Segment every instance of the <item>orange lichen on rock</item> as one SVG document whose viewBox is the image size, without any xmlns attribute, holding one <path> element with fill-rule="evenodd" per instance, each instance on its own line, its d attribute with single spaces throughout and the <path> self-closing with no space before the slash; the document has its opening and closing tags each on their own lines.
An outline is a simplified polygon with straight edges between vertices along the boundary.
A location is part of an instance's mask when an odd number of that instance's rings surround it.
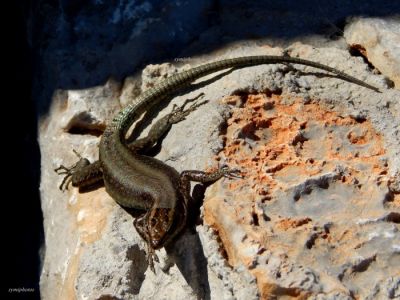
<svg viewBox="0 0 400 300">
<path fill-rule="evenodd" d="M 283 252 L 278 268 L 287 264 L 290 270 L 295 269 L 290 262 L 297 259 L 318 269 L 317 258 L 329 258 L 332 264 L 344 264 L 350 252 L 363 247 L 370 237 L 358 234 L 354 225 L 358 219 L 361 225 L 366 220 L 380 220 L 384 212 L 384 203 L 391 206 L 398 202 L 398 195 L 387 197 L 388 167 L 383 139 L 367 119 L 354 117 L 326 108 L 318 102 L 278 95 L 254 94 L 229 96 L 224 102 L 235 106 L 224 130 L 224 147 L 217 159 L 226 162 L 231 168 L 240 168 L 243 178 L 221 181 L 210 188 L 204 206 L 205 222 L 215 229 L 219 234 L 224 252 L 231 266 L 245 265 L 256 278 L 263 300 L 281 295 L 301 299 L 310 294 L 307 288 L 297 287 L 286 288 L 278 283 L 280 279 L 267 272 L 268 266 L 259 266 L 266 252 L 273 256 Z M 339 280 L 324 277 L 330 285 L 330 290 L 345 290 Z M 308 272 L 300 268 L 297 272 L 307 277 Z"/>
<path fill-rule="evenodd" d="M 287 218 L 281 220 L 277 222 L 276 227 L 281 229 L 283 230 L 287 230 L 291 228 L 296 228 L 302 226 L 311 222 L 312 221 L 310 218 L 306 217 L 306 218 L 295 219 L 291 219 Z"/>
<path fill-rule="evenodd" d="M 245 100 L 244 108 L 235 109 L 227 123 L 228 127 L 225 137 L 226 144 L 222 154 L 230 165 L 237 166 L 243 170 L 246 182 L 252 182 L 257 189 L 257 194 L 267 196 L 265 186 L 272 190 L 282 187 L 274 177 L 284 174 L 293 174 L 307 176 L 312 176 L 333 168 L 338 161 L 351 161 L 351 164 L 362 163 L 374 174 L 385 172 L 387 168 L 380 163 L 379 158 L 385 153 L 381 136 L 374 130 L 370 122 L 363 120 L 357 120 L 349 116 L 345 117 L 336 112 L 329 111 L 317 103 L 310 102 L 306 103 L 300 99 L 290 99 L 289 104 L 285 104 L 281 96 L 275 94 L 268 97 L 264 94 L 250 95 Z M 236 182 L 229 185 L 232 190 L 243 186 L 244 182 Z M 344 178 L 344 182 L 351 180 L 348 178 Z"/>
</svg>

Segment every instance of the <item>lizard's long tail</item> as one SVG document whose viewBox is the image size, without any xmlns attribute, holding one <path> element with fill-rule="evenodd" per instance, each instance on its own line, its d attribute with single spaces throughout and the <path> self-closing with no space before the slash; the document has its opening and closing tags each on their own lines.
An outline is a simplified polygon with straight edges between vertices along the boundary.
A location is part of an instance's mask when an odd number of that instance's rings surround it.
<svg viewBox="0 0 400 300">
<path fill-rule="evenodd" d="M 105 134 L 113 132 L 118 132 L 120 141 L 124 140 L 126 133 L 133 122 L 135 122 L 148 107 L 164 99 L 169 94 L 206 75 L 228 68 L 280 63 L 289 63 L 305 65 L 324 70 L 336 74 L 338 78 L 342 79 L 373 90 L 379 93 L 379 89 L 347 74 L 341 71 L 325 65 L 316 62 L 288 56 L 248 56 L 222 60 L 205 64 L 174 75 L 168 78 L 153 88 L 145 92 L 136 99 L 135 104 L 129 105 L 118 114 L 106 130 Z"/>
</svg>

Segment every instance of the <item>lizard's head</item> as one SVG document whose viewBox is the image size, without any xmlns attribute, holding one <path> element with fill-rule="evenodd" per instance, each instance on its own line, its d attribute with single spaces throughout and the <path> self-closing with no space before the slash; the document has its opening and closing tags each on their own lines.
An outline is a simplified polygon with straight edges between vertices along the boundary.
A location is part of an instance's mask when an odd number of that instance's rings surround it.
<svg viewBox="0 0 400 300">
<path fill-rule="evenodd" d="M 154 208 L 142 217 L 135 219 L 134 224 L 136 229 L 141 236 L 152 249 L 159 249 L 171 241 L 182 229 L 186 223 L 186 215 L 185 210 L 180 206 L 173 208 Z"/>
<path fill-rule="evenodd" d="M 158 249 L 163 247 L 171 238 L 171 234 L 173 230 L 172 226 L 174 222 L 174 210 L 169 208 L 157 208 L 153 209 L 149 216 L 148 224 L 148 228 L 149 232 L 148 233 L 149 241 L 148 241 L 151 245 L 153 249 Z"/>
</svg>

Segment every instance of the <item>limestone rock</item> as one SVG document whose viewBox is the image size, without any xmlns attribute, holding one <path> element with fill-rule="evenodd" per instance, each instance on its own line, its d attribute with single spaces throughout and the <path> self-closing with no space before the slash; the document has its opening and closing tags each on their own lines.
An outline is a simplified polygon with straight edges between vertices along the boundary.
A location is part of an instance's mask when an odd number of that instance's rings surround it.
<svg viewBox="0 0 400 300">
<path fill-rule="evenodd" d="M 399 47 L 400 41 L 400 17 L 391 19 L 361 18 L 353 20 L 345 29 L 344 36 L 348 44 L 359 51 L 383 74 L 393 81 L 398 90 L 400 87 L 400 51 Z"/>
<path fill-rule="evenodd" d="M 178 104 L 203 92 L 208 102 L 172 128 L 163 141 L 161 150 L 156 157 L 180 171 L 191 169 L 207 170 L 225 164 L 242 168 L 244 179 L 223 179 L 207 188 L 202 214 L 192 219 L 186 232 L 174 243 L 159 251 L 155 275 L 149 270 L 145 261 L 145 245 L 133 227 L 133 218 L 115 203 L 103 188 L 82 195 L 72 188 L 63 193 L 57 189 L 61 179 L 52 170 L 61 164 L 72 165 L 76 160 L 72 148 L 92 161 L 97 158 L 98 132 L 119 106 L 118 95 L 128 95 L 127 89 L 135 90 L 139 81 L 133 80 L 122 85 L 113 84 L 82 91 L 59 91 L 54 98 L 51 113 L 41 124 L 40 139 L 43 160 L 41 187 L 46 236 L 46 253 L 41 281 L 42 299 L 271 299 L 280 298 L 341 299 L 382 297 L 395 298 L 399 293 L 399 208 L 400 106 L 392 100 L 400 96 L 398 91 L 387 89 L 383 77 L 372 73 L 361 59 L 352 57 L 345 51 L 332 48 L 318 49 L 295 43 L 289 49 L 289 54 L 326 63 L 377 86 L 384 91 L 379 94 L 359 86 L 333 78 L 311 68 L 297 65 L 293 68 L 282 64 L 257 66 L 211 75 L 195 83 L 195 87 L 173 98 L 153 120 L 160 118 Z M 253 47 L 228 48 L 218 57 L 202 57 L 189 63 L 194 66 L 204 61 L 247 55 L 284 53 L 281 48 Z M 163 74 L 164 66 L 153 66 L 143 82 Z M 203 187 L 196 185 L 193 191 L 195 198 L 201 198 Z M 83 105 L 77 105 L 82 97 L 93 99 Z M 82 112 L 93 117 L 75 120 Z"/>
</svg>

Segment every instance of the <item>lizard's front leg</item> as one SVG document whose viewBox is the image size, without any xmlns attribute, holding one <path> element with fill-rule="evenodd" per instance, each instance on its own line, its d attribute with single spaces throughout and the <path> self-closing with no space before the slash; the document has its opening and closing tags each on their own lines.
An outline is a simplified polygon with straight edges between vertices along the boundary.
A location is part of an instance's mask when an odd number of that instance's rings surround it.
<svg viewBox="0 0 400 300">
<path fill-rule="evenodd" d="M 74 150 L 72 151 L 78 156 L 79 160 L 73 166 L 69 167 L 65 167 L 64 165 L 60 165 L 59 167 L 54 170 L 58 175 L 65 175 L 59 187 L 59 189 L 63 191 L 67 190 L 70 184 L 75 187 L 78 187 L 80 191 L 87 190 L 94 186 L 100 185 L 103 181 L 103 173 L 102 173 L 100 161 L 97 161 L 91 164 L 88 159 L 81 157 L 81 155 Z"/>
<path fill-rule="evenodd" d="M 154 248 L 151 242 L 152 238 L 151 237 L 151 231 L 149 217 L 151 213 L 151 209 L 142 215 L 136 218 L 133 223 L 137 231 L 142 238 L 146 243 L 147 247 L 147 258 L 148 264 L 151 270 L 155 273 L 154 265 L 154 261 L 158 262 L 159 261 Z"/>
<path fill-rule="evenodd" d="M 195 170 L 186 170 L 182 172 L 180 176 L 181 184 L 183 186 L 188 186 L 189 182 L 192 181 L 204 183 L 208 183 L 213 182 L 223 177 L 234 178 L 243 178 L 238 174 L 240 174 L 240 170 L 236 169 L 231 169 L 226 166 L 222 167 L 216 171 L 212 172 L 207 172 Z"/>
<path fill-rule="evenodd" d="M 239 175 L 240 171 L 236 169 L 230 169 L 227 167 L 223 167 L 213 172 L 206 172 L 195 170 L 189 170 L 183 171 L 180 175 L 180 190 L 183 197 L 186 200 L 187 214 L 192 220 L 196 216 L 196 212 L 200 207 L 201 204 L 198 201 L 194 202 L 194 200 L 191 196 L 190 190 L 190 181 L 200 182 L 204 184 L 214 182 L 222 177 L 235 178 L 242 178 Z"/>
</svg>

